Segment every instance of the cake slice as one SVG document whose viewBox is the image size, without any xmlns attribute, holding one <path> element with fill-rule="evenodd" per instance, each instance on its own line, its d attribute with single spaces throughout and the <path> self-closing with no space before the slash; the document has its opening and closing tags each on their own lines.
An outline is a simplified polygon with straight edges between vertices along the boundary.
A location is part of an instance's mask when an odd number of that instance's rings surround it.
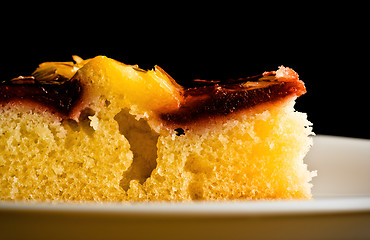
<svg viewBox="0 0 370 240">
<path fill-rule="evenodd" d="M 263 199 L 311 199 L 311 179 L 317 172 L 309 172 L 303 160 L 312 143 L 311 125 L 305 114 L 294 111 L 295 99 L 306 92 L 304 84 L 292 69 L 281 67 L 277 70 L 256 76 L 220 82 L 197 80 L 199 87 L 185 88 L 177 84 L 164 70 L 157 66 L 152 70 L 144 70 L 135 65 L 127 65 L 103 56 L 84 60 L 74 55 L 75 62 L 52 62 L 42 63 L 32 76 L 16 78 L 0 83 L 0 200 L 92 201 L 204 200 Z"/>
</svg>

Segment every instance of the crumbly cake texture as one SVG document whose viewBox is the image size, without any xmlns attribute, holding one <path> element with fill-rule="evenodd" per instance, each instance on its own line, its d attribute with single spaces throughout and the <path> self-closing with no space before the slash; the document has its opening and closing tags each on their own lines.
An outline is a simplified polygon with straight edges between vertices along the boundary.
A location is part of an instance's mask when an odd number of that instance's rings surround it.
<svg viewBox="0 0 370 240">
<path fill-rule="evenodd" d="M 311 181 L 316 172 L 310 172 L 303 160 L 312 144 L 312 130 L 306 114 L 294 111 L 295 96 L 234 113 L 222 118 L 203 124 L 187 127 L 183 134 L 169 128 L 154 116 L 157 109 L 175 109 L 180 103 L 181 94 L 177 90 L 178 86 L 163 70 L 147 71 L 137 70 L 135 66 L 124 65 L 106 57 L 99 56 L 85 61 L 80 61 L 67 71 L 70 77 L 80 80 L 85 89 L 77 110 L 67 118 L 63 118 L 44 108 L 37 108 L 32 104 L 2 103 L 0 110 L 0 199 L 5 200 L 84 201 L 131 201 L 170 200 L 185 201 L 189 200 L 280 199 L 311 199 Z M 282 67 L 275 75 L 282 74 L 286 78 L 284 71 L 293 71 Z M 146 82 L 149 74 L 152 82 Z M 133 83 L 132 79 L 139 80 Z"/>
</svg>

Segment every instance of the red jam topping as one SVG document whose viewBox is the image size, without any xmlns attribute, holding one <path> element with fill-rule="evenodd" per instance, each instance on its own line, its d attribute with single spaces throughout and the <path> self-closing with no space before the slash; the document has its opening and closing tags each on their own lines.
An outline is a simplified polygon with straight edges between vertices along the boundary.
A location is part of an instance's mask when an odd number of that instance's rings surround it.
<svg viewBox="0 0 370 240">
<path fill-rule="evenodd" d="M 181 89 L 183 95 L 179 108 L 170 112 L 158 112 L 156 113 L 160 120 L 166 125 L 170 125 L 180 128 L 201 120 L 206 120 L 227 115 L 239 111 L 249 109 L 261 104 L 278 101 L 290 97 L 298 97 L 306 92 L 304 83 L 298 79 L 298 75 L 292 70 L 288 68 L 281 67 L 277 72 L 268 72 L 257 76 L 225 81 L 214 81 L 194 80 L 203 85 L 199 87 L 187 88 Z M 83 84 L 77 78 L 65 79 L 60 76 L 49 81 L 40 81 L 36 78 L 32 76 L 30 77 L 20 77 L 0 83 L 0 104 L 17 103 L 27 103 L 36 104 L 63 118 L 73 118 L 80 114 L 75 112 L 80 110 L 75 106 L 80 106 L 84 100 L 82 93 L 84 89 Z"/>
<path fill-rule="evenodd" d="M 39 82 L 35 77 L 31 76 L 32 77 L 20 77 L 0 83 L 0 104 L 17 103 L 24 103 L 40 105 L 51 112 L 59 115 L 64 118 L 68 118 L 72 110 L 79 101 L 82 95 L 82 86 L 78 80 L 61 79 L 59 78 L 49 82 Z"/>
<path fill-rule="evenodd" d="M 298 97 L 306 92 L 304 83 L 298 79 L 298 75 L 293 77 L 277 77 L 275 72 L 271 72 L 261 75 L 247 78 L 243 78 L 236 80 L 230 80 L 226 82 L 215 82 L 201 81 L 207 83 L 211 83 L 211 85 L 200 87 L 184 89 L 184 99 L 177 110 L 160 114 L 160 118 L 167 123 L 178 126 L 187 125 L 195 121 L 215 118 L 219 116 L 225 116 L 231 113 L 252 108 L 260 104 L 281 100 L 287 97 L 294 96 Z"/>
</svg>

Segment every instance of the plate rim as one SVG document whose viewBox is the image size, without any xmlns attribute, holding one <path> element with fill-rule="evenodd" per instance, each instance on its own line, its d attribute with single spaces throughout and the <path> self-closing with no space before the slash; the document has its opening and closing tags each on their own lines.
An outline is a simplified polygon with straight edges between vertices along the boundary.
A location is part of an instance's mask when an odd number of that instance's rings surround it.
<svg viewBox="0 0 370 240">
<path fill-rule="evenodd" d="M 66 213 L 87 214 L 132 215 L 141 216 L 145 215 L 178 216 L 266 216 L 289 215 L 306 215 L 329 214 L 364 212 L 370 212 L 370 197 L 343 197 L 339 198 L 328 198 L 309 200 L 273 200 L 251 201 L 240 201 L 242 200 L 223 202 L 209 202 L 205 201 L 195 202 L 156 202 L 134 203 L 96 203 L 88 202 L 84 203 L 26 202 L 0 202 L 0 211 L 11 211 L 49 213 Z"/>
</svg>

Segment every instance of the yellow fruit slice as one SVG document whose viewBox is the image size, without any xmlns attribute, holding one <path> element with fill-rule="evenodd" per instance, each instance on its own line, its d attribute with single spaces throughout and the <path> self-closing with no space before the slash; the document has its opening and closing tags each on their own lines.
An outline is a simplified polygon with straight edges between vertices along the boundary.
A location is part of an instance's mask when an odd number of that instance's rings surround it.
<svg viewBox="0 0 370 240">
<path fill-rule="evenodd" d="M 50 62 L 42 63 L 39 67 L 33 74 L 38 80 L 46 81 L 49 79 L 55 79 L 56 76 L 61 76 L 68 79 L 72 78 L 80 78 L 87 82 L 95 88 L 89 90 L 95 92 L 104 92 L 108 98 L 109 95 L 120 96 L 130 104 L 136 106 L 136 111 L 143 115 L 151 111 L 156 110 L 168 111 L 178 107 L 181 99 L 181 88 L 164 70 L 157 66 L 151 70 L 145 70 L 141 69 L 136 65 L 127 65 L 104 56 L 98 56 L 91 59 L 83 60 L 76 56 L 72 56 L 77 63 L 69 62 Z"/>
</svg>

